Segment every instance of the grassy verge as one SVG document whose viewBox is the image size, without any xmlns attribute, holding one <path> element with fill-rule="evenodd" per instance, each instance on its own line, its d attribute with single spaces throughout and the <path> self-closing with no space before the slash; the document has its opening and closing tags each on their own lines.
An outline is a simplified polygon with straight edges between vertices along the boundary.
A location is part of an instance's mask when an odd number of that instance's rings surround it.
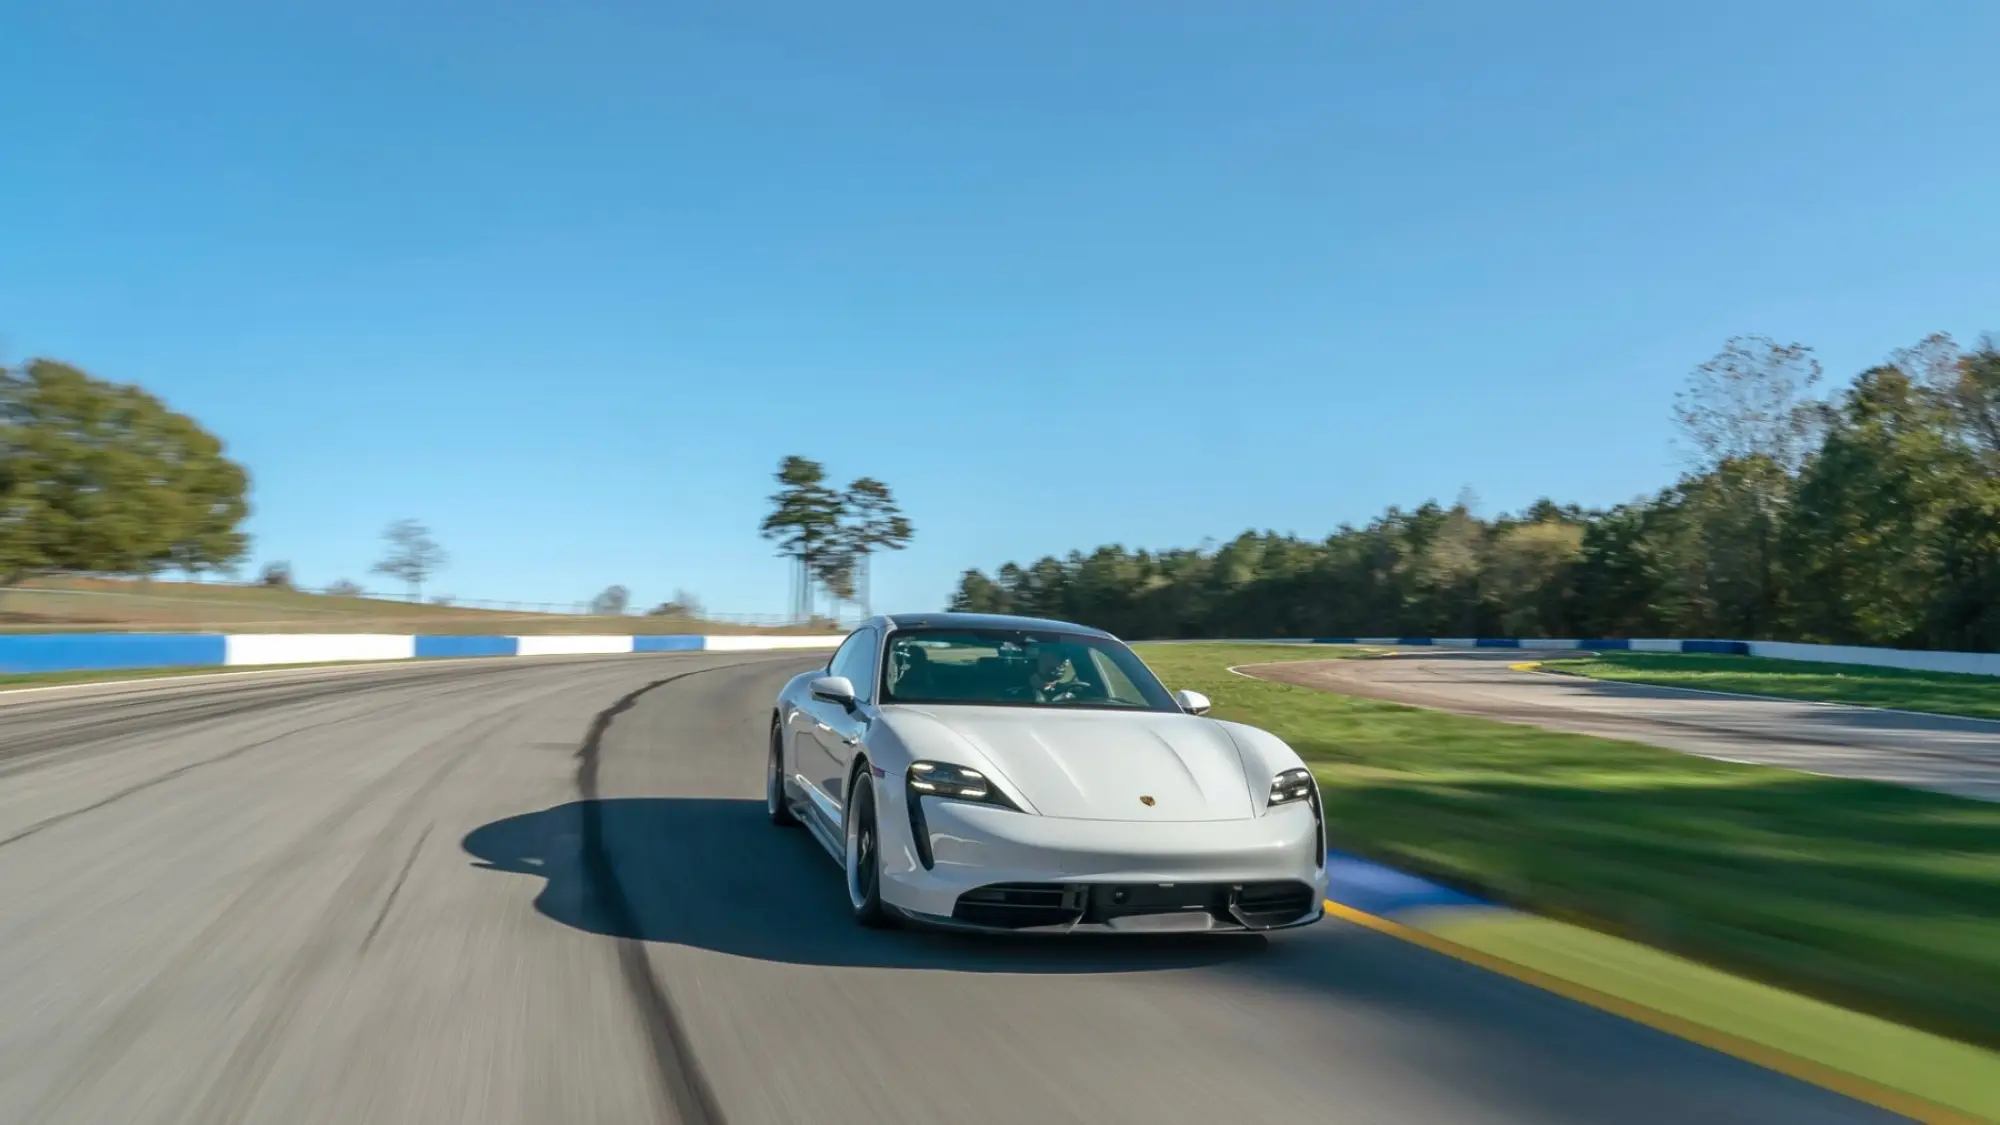
<svg viewBox="0 0 2000 1125">
<path fill-rule="evenodd" d="M 1321 652 L 1254 653 L 1239 645 L 1146 646 L 1142 653 L 1171 686 L 1207 693 L 1218 716 L 1255 723 L 1285 737 L 1322 777 L 1336 845 L 1524 907 L 1850 1007 L 1989 1047 L 2000 1046 L 2000 805 L 1888 786 L 1708 760 L 1661 749 L 1467 718 L 1231 675 L 1226 666 L 1259 660 L 1312 658 Z"/>
<path fill-rule="evenodd" d="M 1680 1020 L 1941 1105 L 1983 1121 L 2000 1121 L 2000 1054 L 1718 970 L 1634 942 L 1575 925 L 1526 914 L 1495 915 L 1489 912 L 1434 912 L 1434 917 L 1402 920 L 1452 942 L 1527 969 Z M 1918 1111 L 1917 1120 L 1950 1119 Z"/>
<path fill-rule="evenodd" d="M 491 634 L 625 634 L 695 633 L 724 634 L 826 632 L 810 626 L 733 624 L 685 617 L 601 616 L 534 611 L 529 607 L 493 609 L 405 602 L 379 597 L 355 597 L 270 588 L 159 581 L 145 582 L 79 578 L 45 578 L 0 590 L 0 632 L 353 632 Z"/>
<path fill-rule="evenodd" d="M 2000 720 L 2000 677 L 1925 672 L 1724 655 L 1605 653 L 1593 657 L 1541 661 L 1545 669 L 1613 681 L 1881 707 Z"/>
</svg>

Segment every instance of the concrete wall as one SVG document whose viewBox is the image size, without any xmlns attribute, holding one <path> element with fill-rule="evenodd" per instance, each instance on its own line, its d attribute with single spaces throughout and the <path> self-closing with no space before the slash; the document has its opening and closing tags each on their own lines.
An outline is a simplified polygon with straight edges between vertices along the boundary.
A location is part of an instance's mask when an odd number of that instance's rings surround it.
<svg viewBox="0 0 2000 1125">
<path fill-rule="evenodd" d="M 414 658 L 416 654 L 416 637 L 405 635 L 358 634 L 249 634 L 225 636 L 226 654 L 223 663 L 232 666 L 319 663 L 327 662 L 401 660 Z"/>
<path fill-rule="evenodd" d="M 218 634 L 47 634 L 43 635 L 0 635 L 0 673 L 216 665 L 226 664 L 227 637 Z"/>
<path fill-rule="evenodd" d="M 602 654 L 628 654 L 634 652 L 634 638 L 630 636 L 548 635 L 517 637 L 519 656 Z"/>
<path fill-rule="evenodd" d="M 378 634 L 39 634 L 0 636 L 0 674 L 173 667 L 248 666 L 418 659 L 718 650 L 745 651 L 833 649 L 843 636 L 715 636 L 691 635 L 590 636 L 384 635 Z"/>
</svg>

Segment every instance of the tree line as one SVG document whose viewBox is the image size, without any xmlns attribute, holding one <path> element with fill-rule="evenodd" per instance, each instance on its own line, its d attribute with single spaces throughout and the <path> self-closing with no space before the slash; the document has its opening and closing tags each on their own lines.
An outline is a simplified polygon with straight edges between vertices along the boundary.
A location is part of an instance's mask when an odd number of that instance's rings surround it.
<svg viewBox="0 0 2000 1125">
<path fill-rule="evenodd" d="M 1218 547 L 1134 551 L 1117 544 L 962 575 L 952 609 L 1033 614 L 1086 622 L 1135 639 L 1234 636 L 1659 636 L 1764 639 L 1960 650 L 2000 650 L 2000 353 L 1990 338 L 1968 350 L 1939 333 L 1860 373 L 1831 397 L 1818 393 L 1823 371 L 1809 346 L 1738 337 L 1691 373 L 1674 406 L 1686 472 L 1654 495 L 1598 510 L 1541 499 L 1522 512 L 1483 518 L 1469 491 L 1452 503 L 1392 508 L 1363 527 L 1344 525 L 1321 540 L 1251 530 Z"/>
<path fill-rule="evenodd" d="M 878 552 L 905 549 L 914 535 L 914 529 L 887 485 L 872 477 L 859 477 L 841 490 L 832 486 L 822 463 L 797 455 L 785 456 L 774 476 L 780 488 L 768 497 L 771 508 L 760 525 L 760 534 L 778 545 L 779 554 L 794 561 L 793 615 L 798 621 L 814 617 L 820 591 L 836 605 L 858 601 L 864 616 L 873 613 L 870 585 L 872 556 Z"/>
</svg>

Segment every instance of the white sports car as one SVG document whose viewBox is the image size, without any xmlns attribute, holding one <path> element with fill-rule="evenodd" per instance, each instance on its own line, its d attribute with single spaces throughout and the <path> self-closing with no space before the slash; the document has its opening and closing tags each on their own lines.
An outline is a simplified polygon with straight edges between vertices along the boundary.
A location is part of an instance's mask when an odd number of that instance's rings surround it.
<svg viewBox="0 0 2000 1125">
<path fill-rule="evenodd" d="M 1294 750 L 1267 731 L 1204 717 L 1210 702 L 1195 692 L 1170 693 L 1130 648 L 1109 634 L 1079 625 L 1017 617 L 949 613 L 877 616 L 850 634 L 822 669 L 799 674 L 781 690 L 770 724 L 767 813 L 778 826 L 804 825 L 843 866 L 853 915 L 866 926 L 906 921 L 956 929 L 1018 932 L 1263 931 L 1309 924 L 1321 918 L 1326 880 L 1324 831 L 1319 786 Z"/>
</svg>

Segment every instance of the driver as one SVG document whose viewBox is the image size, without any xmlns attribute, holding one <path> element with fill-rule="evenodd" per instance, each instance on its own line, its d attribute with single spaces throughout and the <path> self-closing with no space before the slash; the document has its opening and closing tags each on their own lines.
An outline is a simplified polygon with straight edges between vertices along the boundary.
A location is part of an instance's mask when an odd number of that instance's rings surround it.
<svg viewBox="0 0 2000 1125">
<path fill-rule="evenodd" d="M 926 695 L 934 690 L 930 675 L 932 669 L 928 652 L 914 644 L 898 644 L 895 649 L 896 663 L 898 670 L 892 691 L 909 695 Z"/>
<path fill-rule="evenodd" d="M 1044 701 L 1048 701 L 1058 692 L 1070 663 L 1060 648 L 1051 645 L 1037 646 L 1033 659 L 1032 686 L 1037 696 Z"/>
</svg>

